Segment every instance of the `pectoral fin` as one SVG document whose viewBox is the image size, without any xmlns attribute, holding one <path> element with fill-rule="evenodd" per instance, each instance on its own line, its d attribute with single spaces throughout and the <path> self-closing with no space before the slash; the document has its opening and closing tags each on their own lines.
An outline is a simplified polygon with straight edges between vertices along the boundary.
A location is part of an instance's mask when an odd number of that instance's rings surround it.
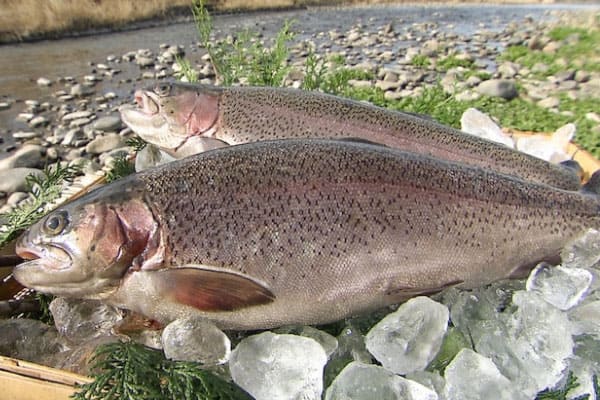
<svg viewBox="0 0 600 400">
<path fill-rule="evenodd" d="M 271 291 L 259 283 L 245 276 L 225 271 L 216 271 L 199 267 L 184 267 L 161 270 L 154 273 L 161 275 L 157 281 L 161 291 L 165 297 L 180 303 L 205 311 L 231 311 L 246 307 L 271 303 L 275 298 Z"/>
<path fill-rule="evenodd" d="M 395 300 L 395 302 L 403 301 L 410 298 L 423 295 L 426 296 L 440 292 L 445 289 L 457 285 L 461 284 L 465 281 L 460 280 L 457 280 L 445 283 L 444 283 L 439 286 L 431 287 L 423 287 L 403 286 L 399 286 L 394 288 L 387 291 L 386 295 Z"/>
</svg>

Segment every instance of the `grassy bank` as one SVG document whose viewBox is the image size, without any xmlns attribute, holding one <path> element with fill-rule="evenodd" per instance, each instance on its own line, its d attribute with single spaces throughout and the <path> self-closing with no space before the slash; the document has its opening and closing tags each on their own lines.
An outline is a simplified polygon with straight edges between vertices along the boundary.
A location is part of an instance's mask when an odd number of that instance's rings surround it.
<svg viewBox="0 0 600 400">
<path fill-rule="evenodd" d="M 137 21 L 163 17 L 179 13 L 187 13 L 192 0 L 43 0 L 0 0 L 0 43 L 5 43 L 37 38 L 59 37 L 68 33 L 86 31 L 101 28 L 116 29 Z M 322 5 L 353 4 L 405 3 L 410 1 L 376 0 L 211 0 L 206 3 L 211 9 L 219 11 L 269 9 Z M 500 0 L 496 3 L 536 3 L 547 2 L 547 0 Z M 467 0 L 466 2 L 484 3 L 483 0 Z M 415 3 L 428 3 L 428 1 L 413 1 Z M 456 4 L 457 0 L 449 1 Z"/>
</svg>

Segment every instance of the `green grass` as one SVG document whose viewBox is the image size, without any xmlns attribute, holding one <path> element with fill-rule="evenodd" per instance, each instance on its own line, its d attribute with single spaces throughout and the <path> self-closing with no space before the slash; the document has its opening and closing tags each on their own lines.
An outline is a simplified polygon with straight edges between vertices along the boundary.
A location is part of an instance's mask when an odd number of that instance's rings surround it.
<svg viewBox="0 0 600 400">
<path fill-rule="evenodd" d="M 438 71 L 445 72 L 452 68 L 461 67 L 468 68 L 472 67 L 474 62 L 472 60 L 464 59 L 460 59 L 454 55 L 450 55 L 437 61 L 436 68 Z"/>
<path fill-rule="evenodd" d="M 540 50 L 530 50 L 525 46 L 520 45 L 507 47 L 499 59 L 516 62 L 531 69 L 537 63 L 541 63 L 545 64 L 550 68 L 545 72 L 538 74 L 540 76 L 549 76 L 566 69 L 582 69 L 588 71 L 600 71 L 600 55 L 598 51 L 600 44 L 600 31 L 598 28 L 589 30 L 572 27 L 559 27 L 549 31 L 549 37 L 556 41 L 562 42 L 562 46 L 554 54 L 546 53 Z M 567 60 L 567 66 L 566 68 L 555 61 L 562 59 Z M 567 39 L 573 38 L 572 42 Z"/>
<path fill-rule="evenodd" d="M 412 65 L 419 68 L 427 68 L 431 63 L 431 62 L 428 57 L 424 55 L 419 54 L 414 56 L 411 60 L 411 65 Z"/>
</svg>

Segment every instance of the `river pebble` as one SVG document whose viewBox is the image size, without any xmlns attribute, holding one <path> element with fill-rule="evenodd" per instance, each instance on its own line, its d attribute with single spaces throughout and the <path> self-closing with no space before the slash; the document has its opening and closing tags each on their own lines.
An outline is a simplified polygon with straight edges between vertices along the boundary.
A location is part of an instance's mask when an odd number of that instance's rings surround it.
<svg viewBox="0 0 600 400">
<path fill-rule="evenodd" d="M 105 136 L 100 136 L 94 139 L 86 145 L 86 151 L 91 154 L 98 155 L 105 152 L 108 152 L 124 145 L 124 139 L 117 134 L 109 134 Z"/>
<path fill-rule="evenodd" d="M 43 176 L 43 172 L 40 169 L 20 167 L 4 170 L 0 170 L 0 192 L 9 193 L 26 191 L 28 187 L 26 179 L 29 175 L 34 175 L 39 177 Z"/>
<path fill-rule="evenodd" d="M 509 80 L 497 79 L 493 79 L 481 82 L 477 87 L 477 91 L 482 94 L 493 97 L 500 97 L 505 99 L 510 100 L 518 96 L 518 92 L 514 81 Z"/>
<path fill-rule="evenodd" d="M 0 160 L 0 171 L 14 168 L 29 167 L 37 167 L 41 165 L 42 161 L 42 155 L 44 151 L 43 146 L 31 145 L 24 145 L 8 157 Z"/>
</svg>

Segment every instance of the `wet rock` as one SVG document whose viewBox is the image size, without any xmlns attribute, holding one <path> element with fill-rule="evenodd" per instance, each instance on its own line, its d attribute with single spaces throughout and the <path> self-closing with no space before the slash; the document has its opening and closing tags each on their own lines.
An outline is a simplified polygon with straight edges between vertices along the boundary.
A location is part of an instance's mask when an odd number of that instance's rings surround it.
<svg viewBox="0 0 600 400">
<path fill-rule="evenodd" d="M 39 77 L 36 82 L 38 86 L 46 86 L 46 87 L 51 85 L 52 83 L 53 82 L 49 79 L 44 77 Z"/>
<path fill-rule="evenodd" d="M 118 130 L 122 127 L 122 123 L 121 119 L 119 115 L 112 115 L 99 118 L 93 123 L 92 128 L 99 131 L 104 132 L 113 132 Z"/>
<path fill-rule="evenodd" d="M 231 346 L 229 338 L 219 329 L 213 324 L 205 320 L 196 318 L 186 318 L 176 320 L 167 325 L 163 331 L 161 340 L 164 351 L 166 357 L 173 360 L 190 361 L 198 362 L 207 365 L 219 365 L 227 362 L 231 352 Z"/>
<path fill-rule="evenodd" d="M 13 138 L 16 139 L 31 139 L 33 138 L 42 136 L 42 132 L 27 131 L 29 132 L 20 131 L 12 134 Z"/>
<path fill-rule="evenodd" d="M 99 154 L 110 151 L 125 145 L 123 138 L 117 134 L 109 134 L 105 136 L 100 136 L 94 139 L 86 145 L 86 151 L 91 154 Z"/>
<path fill-rule="evenodd" d="M 24 145 L 9 157 L 0 160 L 0 171 L 13 168 L 30 167 L 39 167 L 42 163 L 42 155 L 44 150 L 42 146 L 34 145 Z"/>
<path fill-rule="evenodd" d="M 76 111 L 71 113 L 65 114 L 62 118 L 62 122 L 67 122 L 78 119 L 87 118 L 91 117 L 94 114 L 90 111 L 85 110 L 81 111 Z"/>
<path fill-rule="evenodd" d="M 31 174 L 41 177 L 43 174 L 41 170 L 33 168 L 14 168 L 0 171 L 0 192 L 10 193 L 26 191 L 28 188 L 26 180 L 27 176 Z"/>
<path fill-rule="evenodd" d="M 29 125 L 34 128 L 36 128 L 44 126 L 48 124 L 50 122 L 49 121 L 46 117 L 42 116 L 38 116 L 33 118 L 29 121 Z"/>
<path fill-rule="evenodd" d="M 88 86 L 87 86 L 80 84 L 76 84 L 71 87 L 70 91 L 70 95 L 76 97 L 83 97 L 90 96 L 94 94 L 94 89 Z"/>
<path fill-rule="evenodd" d="M 482 94 L 493 97 L 500 97 L 505 99 L 510 100 L 518 96 L 517 88 L 514 81 L 501 79 L 492 79 L 485 81 L 481 82 L 477 87 L 477 91 Z"/>
</svg>

